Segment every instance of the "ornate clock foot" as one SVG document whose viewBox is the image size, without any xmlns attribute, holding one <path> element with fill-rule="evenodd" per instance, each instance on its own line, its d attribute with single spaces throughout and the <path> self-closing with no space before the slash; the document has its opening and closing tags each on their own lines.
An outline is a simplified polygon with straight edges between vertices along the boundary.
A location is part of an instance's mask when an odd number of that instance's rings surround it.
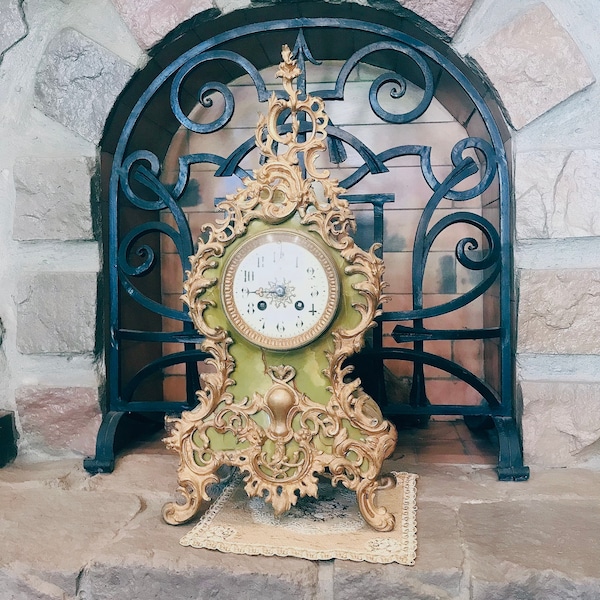
<svg viewBox="0 0 600 600">
<path fill-rule="evenodd" d="M 378 480 L 377 490 L 387 490 L 392 489 L 396 487 L 396 477 L 392 474 L 381 474 Z"/>
<path fill-rule="evenodd" d="M 218 483 L 219 479 L 216 475 L 211 474 L 201 479 L 203 480 L 199 483 L 190 481 L 180 481 L 176 492 L 184 498 L 184 503 L 172 502 L 166 503 L 163 507 L 162 512 L 162 516 L 165 522 L 171 525 L 178 525 L 186 523 L 197 515 L 203 505 L 203 500 L 209 502 L 210 498 L 205 491 L 207 486 L 213 483 Z"/>
<path fill-rule="evenodd" d="M 369 525 L 378 531 L 390 531 L 394 529 L 395 523 L 395 517 L 383 506 L 375 507 L 375 493 L 380 487 L 379 481 L 367 480 L 362 480 L 356 491 L 358 505 L 362 516 Z"/>
</svg>

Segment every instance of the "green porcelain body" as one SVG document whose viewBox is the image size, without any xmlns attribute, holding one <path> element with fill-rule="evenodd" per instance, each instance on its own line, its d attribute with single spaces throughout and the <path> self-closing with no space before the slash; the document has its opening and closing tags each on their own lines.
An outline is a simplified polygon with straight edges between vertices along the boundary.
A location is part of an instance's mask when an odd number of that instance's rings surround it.
<svg viewBox="0 0 600 600">
<path fill-rule="evenodd" d="M 282 351 L 266 350 L 248 342 L 229 323 L 223 308 L 219 283 L 224 264 L 237 247 L 251 236 L 273 227 L 260 221 L 254 221 L 249 224 L 246 234 L 233 242 L 226 250 L 225 254 L 218 262 L 216 268 L 206 271 L 206 277 L 215 279 L 217 283 L 205 291 L 203 297 L 215 304 L 204 311 L 204 319 L 210 327 L 220 327 L 227 330 L 233 342 L 229 350 L 235 362 L 235 368 L 231 376 L 235 383 L 227 389 L 233 396 L 235 404 L 257 393 L 263 396 L 274 383 L 266 370 L 271 366 L 288 365 L 296 370 L 294 381 L 296 388 L 314 402 L 325 405 L 329 402 L 331 395 L 327 388 L 331 384 L 323 372 L 328 366 L 326 353 L 333 350 L 332 331 L 338 328 L 351 329 L 359 324 L 360 316 L 352 305 L 363 300 L 353 285 L 364 280 L 363 275 L 345 275 L 346 262 L 338 252 L 328 247 L 317 233 L 307 231 L 306 227 L 300 224 L 295 217 L 278 226 L 308 233 L 326 249 L 335 261 L 340 277 L 340 301 L 337 313 L 328 330 L 308 345 L 297 349 Z M 209 431 L 211 448 L 216 451 L 228 451 L 241 450 L 248 447 L 248 442 L 238 440 L 230 433 L 220 434 L 213 427 Z M 259 411 L 252 417 L 256 423 L 265 428 L 269 426 L 269 415 L 264 411 Z M 349 437 L 355 439 L 364 439 L 363 434 L 349 423 L 345 422 Z M 316 440 L 318 449 L 330 454 L 332 440 Z M 298 445 L 293 441 L 286 445 L 286 453 L 291 458 Z M 298 414 L 292 423 L 293 430 L 298 431 L 300 427 Z M 263 449 L 268 455 L 272 452 L 267 443 Z M 222 403 L 215 412 L 226 406 Z"/>
</svg>

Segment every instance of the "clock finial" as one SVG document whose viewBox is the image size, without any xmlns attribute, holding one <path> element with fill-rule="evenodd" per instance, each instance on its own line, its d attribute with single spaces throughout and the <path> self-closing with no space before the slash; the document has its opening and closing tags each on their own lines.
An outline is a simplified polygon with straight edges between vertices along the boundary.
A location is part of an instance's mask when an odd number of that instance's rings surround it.
<svg viewBox="0 0 600 600">
<path fill-rule="evenodd" d="M 276 77 L 282 77 L 284 89 L 289 93 L 292 85 L 292 81 L 302 74 L 302 70 L 297 65 L 297 61 L 292 56 L 292 52 L 288 46 L 285 43 L 282 47 L 282 61 L 279 66 L 279 69 L 276 73 Z"/>
</svg>

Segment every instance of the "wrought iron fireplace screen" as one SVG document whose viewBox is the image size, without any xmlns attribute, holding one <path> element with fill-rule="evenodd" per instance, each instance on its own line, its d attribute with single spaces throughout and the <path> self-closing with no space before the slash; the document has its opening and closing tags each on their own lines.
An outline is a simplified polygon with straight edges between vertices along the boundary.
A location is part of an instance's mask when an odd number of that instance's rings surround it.
<svg viewBox="0 0 600 600">
<path fill-rule="evenodd" d="M 333 116 L 355 74 L 366 65 L 374 74 L 364 98 L 352 100 L 389 129 L 370 146 L 361 135 L 332 116 L 327 129 L 330 167 L 339 168 L 348 201 L 363 209 L 370 206 L 369 218 L 359 219 L 359 236 L 382 244 L 385 259 L 392 261 L 394 233 L 385 213 L 403 202 L 401 181 L 393 182 L 386 191 L 367 183 L 390 172 L 390 166 L 411 158 L 420 169 L 421 187 L 427 190 L 403 266 L 388 272 L 389 292 L 409 301 L 385 309 L 379 325 L 357 363 L 365 385 L 390 418 L 407 417 L 423 420 L 434 414 L 462 415 L 471 423 L 492 420 L 500 437 L 499 473 L 501 478 L 526 479 L 513 412 L 509 173 L 502 135 L 487 103 L 486 91 L 480 92 L 455 63 L 422 42 L 387 27 L 354 20 L 299 18 L 248 25 L 222 33 L 178 56 L 156 76 L 136 102 L 123 127 L 114 153 L 109 190 L 108 257 L 110 346 L 108 350 L 108 409 L 98 439 L 96 458 L 85 461 L 90 472 L 113 469 L 115 432 L 123 415 L 175 413 L 193 406 L 204 355 L 199 348 L 201 340 L 182 304 L 166 301 L 165 272 L 174 273 L 182 280 L 194 248 L 198 220 L 210 216 L 189 210 L 190 185 L 197 185 L 191 172 L 210 168 L 216 180 L 241 182 L 258 165 L 253 130 L 232 150 L 221 142 L 188 147 L 169 168 L 165 161 L 167 147 L 177 135 L 188 140 L 226 131 L 240 109 L 230 83 L 243 75 L 253 86 L 256 101 L 265 103 L 272 91 L 261 70 L 277 62 L 282 43 L 290 45 L 303 73 L 297 85 L 306 92 L 308 71 L 318 69 L 323 60 L 336 60 L 337 70 L 329 84 L 319 84 L 311 93 L 324 99 Z M 451 147 L 447 170 L 436 168 L 436 147 L 411 143 L 406 128 L 418 122 L 435 101 L 449 95 L 462 106 L 469 133 Z M 458 399 L 429 401 L 427 373 L 436 368 L 479 400 L 465 404 Z M 463 233 L 466 226 L 472 233 L 456 238 L 453 255 L 446 254 L 435 264 L 441 282 L 452 272 L 455 283 L 431 296 L 427 289 L 436 244 L 454 228 Z M 474 373 L 451 354 L 435 351 L 436 343 L 458 344 L 466 340 L 478 340 L 484 357 L 482 372 Z M 433 322 L 450 323 L 446 316 L 463 313 L 475 305 L 482 316 L 478 326 L 428 326 Z M 185 388 L 179 401 L 165 401 L 164 373 L 177 373 Z M 395 382 L 404 382 L 407 398 L 390 398 L 388 382 L 398 362 L 406 366 Z M 282 118 L 281 131 L 291 126 Z M 457 272 L 463 286 L 456 286 Z"/>
</svg>

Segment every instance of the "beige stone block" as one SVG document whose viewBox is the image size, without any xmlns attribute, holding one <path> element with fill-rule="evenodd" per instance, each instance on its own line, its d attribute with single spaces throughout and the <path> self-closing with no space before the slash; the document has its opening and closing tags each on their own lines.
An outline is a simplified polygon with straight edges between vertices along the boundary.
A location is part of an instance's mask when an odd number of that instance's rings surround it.
<svg viewBox="0 0 600 600">
<path fill-rule="evenodd" d="M 458 512 L 465 554 L 469 556 L 470 596 L 473 600 L 578 599 L 591 600 L 597 596 L 598 584 L 597 550 L 598 546 L 597 534 L 600 526 L 600 514 L 596 509 L 595 501 L 537 501 L 528 498 L 520 501 L 478 502 L 463 503 Z M 527 486 L 527 484 L 508 484 L 504 486 Z"/>
<path fill-rule="evenodd" d="M 15 187 L 17 194 L 13 230 L 13 238 L 21 241 L 42 240 L 91 240 L 94 236 L 92 223 L 91 196 L 91 185 L 90 181 L 94 168 L 94 161 L 86 158 L 74 159 L 49 159 L 37 157 L 23 157 L 16 160 L 14 170 Z"/>
<path fill-rule="evenodd" d="M 62 387 L 28 386 L 18 388 L 15 394 L 21 426 L 25 435 L 41 451 L 52 453 L 62 453 L 66 450 L 89 456 L 94 453 L 96 435 L 101 419 L 101 414 L 97 388 L 77 387 Z"/>
<path fill-rule="evenodd" d="M 520 274 L 520 288 L 518 312 L 518 351 L 522 353 L 565 354 L 596 354 L 600 353 L 600 284 L 600 269 L 582 269 L 580 270 L 522 270 Z"/>
<path fill-rule="evenodd" d="M 399 0 L 400 4 L 431 23 L 447 34 L 452 38 L 457 31 L 472 5 L 474 0 Z"/>
<path fill-rule="evenodd" d="M 0 485 L 0 504 L 3 508 L 2 515 L 2 534 L 0 538 L 0 596 L 4 599 L 50 600 L 73 598 L 78 594 L 79 580 L 86 565 L 102 547 L 111 545 L 120 532 L 146 506 L 136 494 L 124 494 L 123 489 L 92 493 L 75 489 L 68 489 L 68 481 L 61 479 L 47 486 L 32 480 L 26 485 Z"/>
<path fill-rule="evenodd" d="M 586 150 L 529 152 L 516 155 L 516 215 L 517 235 L 520 239 L 537 238 L 559 238 L 596 236 L 600 235 L 600 185 L 597 174 L 600 170 L 600 151 L 591 149 Z"/>
<path fill-rule="evenodd" d="M 552 207 L 554 200 L 554 192 L 557 178 L 560 173 L 566 156 L 566 152 L 537 152 L 533 153 L 516 153 L 515 182 L 516 230 L 518 239 L 543 238 L 550 237 L 548 220 L 553 216 L 547 210 Z"/>
<path fill-rule="evenodd" d="M 400 567 L 396 564 L 380 565 L 338 560 L 334 561 L 334 593 L 324 597 L 345 600 L 372 600 L 386 598 L 420 600 L 431 600 L 436 597 L 452 600 L 464 597 L 461 593 L 464 564 L 463 543 L 456 527 L 456 511 L 449 507 L 445 498 L 442 502 L 419 501 L 418 520 L 419 548 L 415 565 L 409 569 Z"/>
<path fill-rule="evenodd" d="M 595 79 L 577 45 L 545 5 L 540 3 L 515 19 L 472 51 L 471 55 L 487 75 L 498 92 L 514 128 L 520 129 L 564 100 L 593 83 Z"/>
<path fill-rule="evenodd" d="M 46 48 L 44 54 L 41 58 L 35 78 L 34 103 L 44 114 L 87 140 L 96 144 L 100 141 L 106 120 L 118 96 L 129 80 L 135 69 L 132 65 L 96 42 L 72 28 L 66 28 L 55 35 Z"/>
<path fill-rule="evenodd" d="M 160 0 L 113 0 L 114 5 L 142 49 L 147 49 L 151 47 L 179 24 L 199 13 L 213 7 L 212 0 L 180 0 L 176 2 L 164 2 Z"/>
<path fill-rule="evenodd" d="M 15 298 L 17 305 L 17 344 L 19 351 L 25 354 L 80 354 L 91 353 L 95 350 L 97 273 L 84 272 L 39 272 L 26 274 L 18 283 L 18 288 Z"/>
<path fill-rule="evenodd" d="M 6 0 L 0 7 L 0 20 L 2 24 L 0 27 L 0 57 L 16 43 L 27 35 L 28 31 L 28 27 L 23 14 L 20 3 L 16 0 Z"/>
<path fill-rule="evenodd" d="M 600 383 L 546 382 L 521 382 L 523 401 L 523 410 L 522 423 L 525 460 L 527 464 L 557 467 L 569 466 L 585 460 L 585 450 L 600 439 L 600 412 L 598 408 L 598 398 L 600 394 Z"/>
</svg>

